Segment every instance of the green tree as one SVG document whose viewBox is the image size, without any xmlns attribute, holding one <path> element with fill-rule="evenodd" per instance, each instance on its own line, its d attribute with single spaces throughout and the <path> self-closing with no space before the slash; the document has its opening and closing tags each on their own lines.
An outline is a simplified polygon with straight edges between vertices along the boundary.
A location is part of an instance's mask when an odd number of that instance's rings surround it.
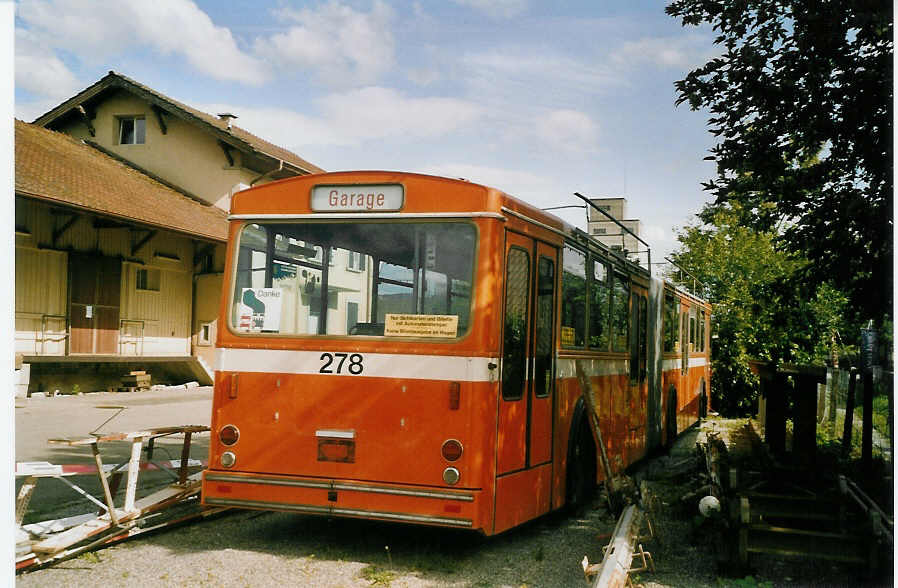
<svg viewBox="0 0 898 588">
<path fill-rule="evenodd" d="M 793 275 L 811 293 L 827 281 L 850 296 L 853 308 L 862 318 L 889 319 L 892 296 L 892 215 L 893 163 L 892 124 L 893 82 L 892 3 L 879 0 L 824 0 L 817 2 L 790 0 L 674 0 L 665 11 L 686 26 L 712 25 L 721 53 L 677 83 L 678 104 L 687 103 L 693 110 L 708 109 L 710 130 L 717 139 L 709 158 L 717 164 L 717 177 L 703 185 L 716 199 L 702 214 L 706 222 L 712 221 L 716 209 L 738 202 L 741 222 L 761 232 L 776 231 L 775 245 L 810 260 Z"/>
<path fill-rule="evenodd" d="M 739 203 L 726 206 L 716 206 L 703 212 L 708 221 L 685 227 L 678 232 L 679 248 L 671 258 L 705 284 L 704 295 L 712 301 L 712 406 L 729 417 L 748 414 L 757 397 L 758 383 L 748 364 L 754 359 L 776 363 L 823 363 L 830 353 L 834 334 L 846 331 L 850 327 L 843 321 L 848 298 L 829 284 L 823 283 L 808 295 L 795 285 L 794 275 L 807 267 L 807 260 L 795 254 L 778 250 L 775 245 L 777 233 L 757 231 L 741 224 L 744 213 Z"/>
</svg>

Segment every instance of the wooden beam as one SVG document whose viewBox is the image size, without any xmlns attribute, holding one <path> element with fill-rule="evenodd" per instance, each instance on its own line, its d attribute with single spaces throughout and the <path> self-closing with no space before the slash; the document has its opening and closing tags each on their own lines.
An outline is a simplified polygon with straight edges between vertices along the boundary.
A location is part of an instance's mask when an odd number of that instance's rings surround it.
<svg viewBox="0 0 898 588">
<path fill-rule="evenodd" d="M 165 111 L 159 106 L 154 103 L 151 107 L 155 115 L 161 131 L 163 135 L 167 135 L 167 125 L 164 118 Z"/>
<path fill-rule="evenodd" d="M 234 167 L 234 160 L 233 156 L 231 152 L 232 147 L 224 142 L 219 140 L 218 143 L 224 153 L 230 167 Z"/>
<path fill-rule="evenodd" d="M 207 244 L 203 247 L 197 249 L 193 258 L 193 266 L 197 265 L 202 259 L 206 255 L 214 253 L 215 245 L 213 244 Z"/>
<path fill-rule="evenodd" d="M 89 114 L 83 105 L 78 105 L 75 109 L 78 113 L 82 121 L 87 127 L 91 136 L 94 137 L 96 133 L 95 129 L 92 123 L 92 119 L 96 117 L 92 110 Z"/>
<path fill-rule="evenodd" d="M 157 233 L 158 231 L 153 230 L 151 231 L 147 231 L 147 234 L 139 241 L 135 244 L 132 245 L 131 254 L 133 256 L 137 254 Z"/>
<path fill-rule="evenodd" d="M 93 222 L 93 228 L 98 229 L 115 229 L 126 228 L 129 226 L 127 224 L 120 221 L 107 219 L 101 217 L 97 217 Z"/>
<path fill-rule="evenodd" d="M 597 576 L 591 588 L 622 588 L 629 584 L 628 579 L 634 554 L 636 550 L 641 526 L 645 516 L 644 512 L 637 506 L 631 504 L 625 508 L 613 532 L 611 541 L 606 549 L 603 560 L 597 571 Z"/>
<path fill-rule="evenodd" d="M 63 226 L 53 231 L 52 239 L 52 243 L 53 247 L 57 246 L 58 239 L 70 229 L 78 219 L 81 216 L 73 213 L 68 220 L 63 224 Z"/>
</svg>

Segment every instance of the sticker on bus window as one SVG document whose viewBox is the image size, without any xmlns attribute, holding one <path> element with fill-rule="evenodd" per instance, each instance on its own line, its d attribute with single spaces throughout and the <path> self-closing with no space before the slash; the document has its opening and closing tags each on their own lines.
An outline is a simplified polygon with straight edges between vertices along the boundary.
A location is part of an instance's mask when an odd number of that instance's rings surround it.
<svg viewBox="0 0 898 588">
<path fill-rule="evenodd" d="M 561 328 L 561 333 L 562 345 L 567 346 L 575 346 L 575 329 L 571 327 L 563 326 Z"/>
<path fill-rule="evenodd" d="M 458 323 L 458 315 L 420 315 L 398 314 L 386 314 L 384 336 L 417 337 L 452 338 L 457 337 Z"/>
<path fill-rule="evenodd" d="M 240 303 L 240 313 L 238 328 L 245 331 L 254 332 L 278 332 L 280 322 L 282 297 L 280 288 L 243 288 Z"/>
</svg>

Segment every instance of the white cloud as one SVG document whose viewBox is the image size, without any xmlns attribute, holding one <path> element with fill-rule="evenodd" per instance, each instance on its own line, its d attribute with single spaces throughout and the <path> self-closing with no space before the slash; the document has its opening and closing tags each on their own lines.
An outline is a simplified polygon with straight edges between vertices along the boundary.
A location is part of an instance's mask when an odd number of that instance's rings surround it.
<svg viewBox="0 0 898 588">
<path fill-rule="evenodd" d="M 683 37 L 654 37 L 625 42 L 611 54 L 611 60 L 616 63 L 624 65 L 642 65 L 647 63 L 660 67 L 685 69 L 694 67 L 707 59 L 710 44 L 707 39 L 698 35 L 691 35 Z"/>
<path fill-rule="evenodd" d="M 673 240 L 668 231 L 663 227 L 652 224 L 644 224 L 642 227 L 642 238 L 643 238 L 650 243 L 656 242 L 669 241 Z"/>
<path fill-rule="evenodd" d="M 678 248 L 679 244 L 676 238 L 676 234 L 668 228 L 666 229 L 659 225 L 647 223 L 643 223 L 641 229 L 641 236 L 645 241 L 649 243 L 652 249 L 652 256 L 653 262 L 661 262 L 674 251 Z"/>
<path fill-rule="evenodd" d="M 174 54 L 182 57 L 200 72 L 216 79 L 258 84 L 266 79 L 263 63 L 240 50 L 229 29 L 215 25 L 209 16 L 190 0 L 124 0 L 113 2 L 98 0 L 24 0 L 17 5 L 17 17 L 26 24 L 34 39 L 45 47 L 70 51 L 89 63 L 102 63 L 111 57 L 138 46 L 145 46 L 164 54 Z"/>
<path fill-rule="evenodd" d="M 411 68 L 406 73 L 407 78 L 413 83 L 419 86 L 428 86 L 435 83 L 441 79 L 441 75 L 434 70 L 428 69 L 417 69 Z"/>
<path fill-rule="evenodd" d="M 72 95 L 76 92 L 80 85 L 75 76 L 53 51 L 36 40 L 33 34 L 19 28 L 15 33 L 15 80 L 17 87 L 21 88 L 34 95 L 55 97 Z"/>
<path fill-rule="evenodd" d="M 358 11 L 349 6 L 333 0 L 316 9 L 282 10 L 279 15 L 297 23 L 285 33 L 276 34 L 268 38 L 255 40 L 254 50 L 257 54 L 276 66 L 283 68 L 302 68 L 316 71 L 319 78 L 332 85 L 368 84 L 374 82 L 394 65 L 394 40 L 391 28 L 394 13 L 389 6 L 379 0 L 375 2 L 368 13 Z"/>
<path fill-rule="evenodd" d="M 349 92 L 331 95 L 320 101 L 329 119 L 339 126 L 357 136 L 377 137 L 388 134 L 412 138 L 438 136 L 466 126 L 481 115 L 481 108 L 471 102 L 454 98 L 434 97 L 416 98 L 406 97 L 396 90 L 382 87 L 368 87 Z"/>
<path fill-rule="evenodd" d="M 420 172 L 446 177 L 464 179 L 476 183 L 498 188 L 510 194 L 520 197 L 521 193 L 543 192 L 554 184 L 550 179 L 531 172 L 512 169 L 478 165 L 466 163 L 447 162 L 440 164 L 432 164 L 423 168 Z"/>
<path fill-rule="evenodd" d="M 535 122 L 534 130 L 539 140 L 545 142 L 552 148 L 570 151 L 586 151 L 593 150 L 597 147 L 598 127 L 586 113 L 572 110 L 555 110 Z"/>
<path fill-rule="evenodd" d="M 521 14 L 527 10 L 527 0 L 451 0 L 456 4 L 472 8 L 493 18 L 512 18 Z"/>
<path fill-rule="evenodd" d="M 483 113 L 477 105 L 459 99 L 436 97 L 417 98 L 404 96 L 396 90 L 378 87 L 368 87 L 348 92 L 331 94 L 318 100 L 321 110 L 321 115 L 311 116 L 286 109 L 272 108 L 259 108 L 221 104 L 197 105 L 206 112 L 233 112 L 239 115 L 238 125 L 277 144 L 296 150 L 308 145 L 337 146 L 354 145 L 362 142 L 391 137 L 418 139 L 443 136 L 471 125 Z"/>
<path fill-rule="evenodd" d="M 543 49 L 506 47 L 488 52 L 466 54 L 461 60 L 462 66 L 468 70 L 465 74 L 486 81 L 495 86 L 513 84 L 522 88 L 522 95 L 532 94 L 535 88 L 550 92 L 575 89 L 578 93 L 598 91 L 610 85 L 620 83 L 617 77 L 607 68 L 592 61 L 582 61 L 567 55 L 556 53 L 547 48 Z"/>
<path fill-rule="evenodd" d="M 512 196 L 539 208 L 554 207 L 561 205 L 579 205 L 581 201 L 565 197 L 571 193 L 562 181 L 550 176 L 512 168 L 479 165 L 459 162 L 446 162 L 427 166 L 417 171 L 429 174 L 453 178 L 460 178 L 499 189 Z M 585 228 L 585 215 L 583 210 L 578 208 L 570 208 L 547 211 L 574 226 Z"/>
</svg>

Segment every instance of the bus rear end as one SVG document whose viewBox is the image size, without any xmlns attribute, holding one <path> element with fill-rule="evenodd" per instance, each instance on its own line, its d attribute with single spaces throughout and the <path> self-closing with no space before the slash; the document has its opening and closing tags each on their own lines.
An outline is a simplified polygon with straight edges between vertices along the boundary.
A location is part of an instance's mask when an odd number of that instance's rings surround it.
<svg viewBox="0 0 898 588">
<path fill-rule="evenodd" d="M 464 212 L 482 207 L 488 192 L 479 186 L 433 178 L 371 174 L 327 174 L 273 183 L 237 194 L 232 205 L 231 230 L 219 328 L 209 467 L 202 482 L 204 504 L 401 521 L 489 531 L 492 512 L 496 424 L 496 338 L 489 327 L 494 321 L 491 285 L 477 281 L 482 269 L 501 263 L 501 249 L 489 245 L 499 232 L 491 215 Z"/>
</svg>

